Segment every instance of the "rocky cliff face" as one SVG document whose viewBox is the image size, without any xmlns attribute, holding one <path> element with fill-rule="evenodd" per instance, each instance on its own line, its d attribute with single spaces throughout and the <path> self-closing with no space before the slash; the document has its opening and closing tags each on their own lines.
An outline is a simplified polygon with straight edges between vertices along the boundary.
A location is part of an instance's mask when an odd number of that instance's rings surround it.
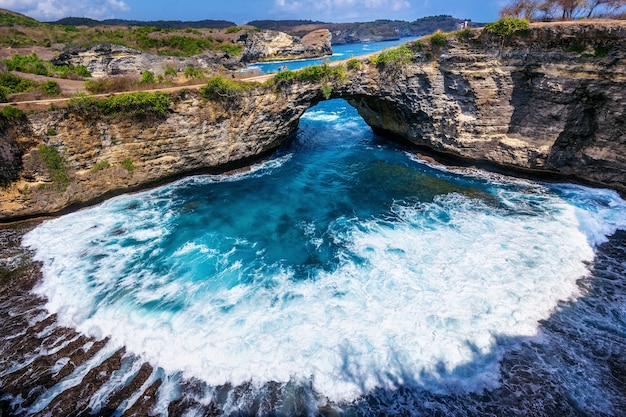
<svg viewBox="0 0 626 417">
<path fill-rule="evenodd" d="M 166 116 L 153 116 L 139 119 L 125 115 L 86 114 L 66 109 L 41 112 L 29 115 L 27 120 L 4 130 L 0 142 L 7 145 L 0 148 L 0 166 L 5 167 L 4 180 L 10 184 L 0 189 L 0 220 L 51 213 L 88 202 L 96 201 L 114 193 L 128 191 L 186 174 L 230 169 L 244 166 L 275 148 L 296 129 L 300 117 L 321 95 L 320 90 L 294 87 L 277 94 L 271 89 L 262 87 L 241 92 L 240 96 L 222 101 L 206 101 L 196 92 L 182 93 L 174 99 Z M 68 180 L 66 185 L 59 184 L 50 168 L 44 161 L 41 146 L 57 149 L 63 161 Z"/>
<path fill-rule="evenodd" d="M 332 36 L 327 29 L 322 29 L 311 32 L 301 38 L 289 35 L 283 32 L 271 31 L 256 32 L 242 36 L 245 43 L 245 47 L 242 59 L 245 62 L 252 62 L 274 60 L 297 59 L 302 59 L 327 55 L 332 54 L 331 40 Z"/>
<path fill-rule="evenodd" d="M 450 36 L 445 47 L 433 48 L 425 40 L 422 52 L 417 52 L 412 64 L 399 67 L 374 68 L 366 66 L 340 94 L 350 100 L 367 122 L 379 133 L 400 137 L 415 144 L 473 161 L 481 161 L 513 169 L 555 173 L 626 191 L 626 22 L 596 23 L 536 24 L 527 34 L 501 39 L 476 31 L 463 40 Z"/>
<path fill-rule="evenodd" d="M 433 46 L 424 41 L 408 64 L 375 66 L 364 61 L 360 67 L 348 70 L 345 82 L 333 85 L 332 97 L 345 97 L 377 132 L 475 163 L 486 163 L 515 170 L 548 173 L 626 191 L 626 22 L 537 25 L 524 35 L 499 40 L 476 31 L 462 40 L 449 36 L 445 46 Z M 126 191 L 194 172 L 240 166 L 273 149 L 296 130 L 299 118 L 308 108 L 323 99 L 322 82 L 299 82 L 274 87 L 262 86 L 242 90 L 237 97 L 206 101 L 196 92 L 181 93 L 172 99 L 167 115 L 138 120 L 121 115 L 83 114 L 64 109 L 29 114 L 26 119 L 3 123 L 0 130 L 0 183 L 9 184 L 0 189 L 0 220 L 57 212 L 73 205 L 95 201 L 113 193 Z M 54 175 L 42 160 L 41 145 L 56 149 L 65 162 L 68 176 L 67 187 L 55 186 Z"/>
</svg>

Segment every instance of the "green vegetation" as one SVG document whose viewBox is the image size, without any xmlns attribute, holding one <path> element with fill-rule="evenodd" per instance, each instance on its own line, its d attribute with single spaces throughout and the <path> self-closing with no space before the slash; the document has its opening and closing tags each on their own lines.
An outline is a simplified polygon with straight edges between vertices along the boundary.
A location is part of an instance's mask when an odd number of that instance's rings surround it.
<svg viewBox="0 0 626 417">
<path fill-rule="evenodd" d="M 5 103 L 9 101 L 9 94 L 11 93 L 9 89 L 5 87 L 1 86 L 0 87 L 0 103 Z"/>
<path fill-rule="evenodd" d="M 435 49 L 439 49 L 445 47 L 447 43 L 447 35 L 444 33 L 438 30 L 429 37 L 429 39 L 430 43 L 434 50 Z"/>
<path fill-rule="evenodd" d="M 37 152 L 48 172 L 52 181 L 60 191 L 64 190 L 69 183 L 69 176 L 67 170 L 65 161 L 54 146 L 42 144 L 37 147 Z"/>
<path fill-rule="evenodd" d="M 6 88 L 9 94 L 12 93 L 24 92 L 29 91 L 34 89 L 39 85 L 35 81 L 29 80 L 21 77 L 6 73 L 0 73 L 0 86 Z"/>
<path fill-rule="evenodd" d="M 244 29 L 236 26 L 223 31 L 197 28 L 170 28 L 166 29 L 154 26 L 132 26 L 130 21 L 128 26 L 107 26 L 88 19 L 81 22 L 74 18 L 74 23 L 81 26 L 64 25 L 44 23 L 9 12 L 0 11 L 0 47 L 19 47 L 36 45 L 49 47 L 54 43 L 87 47 L 100 43 L 109 42 L 140 49 L 161 55 L 190 56 L 209 51 L 223 51 L 234 56 L 240 55 L 243 49 L 241 45 L 232 43 L 233 34 Z"/>
<path fill-rule="evenodd" d="M 168 66 L 165 70 L 163 75 L 167 77 L 176 77 L 177 75 L 177 73 L 175 69 L 171 67 Z"/>
<path fill-rule="evenodd" d="M 127 171 L 131 173 L 135 171 L 136 167 L 134 165 L 132 161 L 129 157 L 126 157 L 122 162 L 121 166 L 127 170 Z"/>
<path fill-rule="evenodd" d="M 455 32 L 452 33 L 460 40 L 466 40 L 472 37 L 472 31 L 470 28 L 466 28 Z"/>
<path fill-rule="evenodd" d="M 155 78 L 154 73 L 153 73 L 150 71 L 144 71 L 141 75 L 141 83 L 146 84 L 154 84 L 155 82 Z"/>
<path fill-rule="evenodd" d="M 68 102 L 68 108 L 77 113 L 87 115 L 100 112 L 105 115 L 113 116 L 118 115 L 142 120 L 148 117 L 161 117 L 166 115 L 169 111 L 169 106 L 171 102 L 171 97 L 168 93 L 158 92 L 153 93 L 145 92 L 134 92 L 125 94 L 117 95 L 98 100 L 84 94 L 77 94 Z"/>
<path fill-rule="evenodd" d="M 511 36 L 525 33 L 529 28 L 529 21 L 510 17 L 505 17 L 495 22 L 486 24 L 484 28 L 485 32 L 499 37 L 504 39 Z"/>
<path fill-rule="evenodd" d="M 48 128 L 46 132 L 46 135 L 51 136 L 56 136 L 57 134 L 56 130 L 53 128 Z"/>
<path fill-rule="evenodd" d="M 236 33 L 242 30 L 243 30 L 243 28 L 238 26 L 232 26 L 225 29 L 225 31 L 226 34 Z"/>
<path fill-rule="evenodd" d="M 57 82 L 53 81 L 49 80 L 51 81 L 46 81 L 43 85 L 41 89 L 44 94 L 50 96 L 55 96 L 60 94 L 61 93 L 60 88 Z"/>
<path fill-rule="evenodd" d="M 108 161 L 106 160 L 102 160 L 104 161 L 97 162 L 90 170 L 91 173 L 94 173 L 110 167 L 110 165 Z M 132 161 L 131 164 L 132 166 Z"/>
<path fill-rule="evenodd" d="M 288 70 L 279 73 L 274 76 L 273 82 L 276 86 L 287 82 L 311 82 L 315 83 L 320 82 L 342 82 L 346 79 L 345 69 L 341 66 L 332 66 L 325 64 L 322 65 L 310 66 L 297 71 L 292 71 Z"/>
<path fill-rule="evenodd" d="M 276 92 L 280 92 L 283 86 L 295 82 L 301 82 L 322 83 L 321 90 L 322 95 L 327 99 L 332 95 L 333 85 L 345 82 L 346 76 L 344 66 L 332 66 L 324 64 L 321 65 L 306 67 L 297 71 L 283 71 L 275 75 L 273 79 L 269 82 L 274 85 Z"/>
<path fill-rule="evenodd" d="M 327 84 L 323 84 L 321 88 L 322 93 L 325 99 L 329 99 L 331 96 L 333 90 L 332 86 L 331 86 Z"/>
<path fill-rule="evenodd" d="M 5 27 L 12 27 L 17 25 L 30 28 L 37 27 L 42 25 L 41 23 L 31 18 L 13 13 L 9 12 L 2 12 L 0 15 L 0 26 Z"/>
<path fill-rule="evenodd" d="M 347 69 L 351 71 L 355 71 L 360 69 L 362 67 L 362 63 L 358 60 L 354 58 L 351 58 L 353 59 L 348 60 L 346 64 Z"/>
<path fill-rule="evenodd" d="M 376 56 L 374 56 L 370 59 L 373 64 L 381 67 L 398 68 L 412 61 L 413 57 L 413 52 L 405 45 L 401 45 L 401 46 L 384 50 Z"/>
<path fill-rule="evenodd" d="M 188 79 L 199 79 L 204 77 L 204 70 L 200 69 L 190 65 L 185 68 L 184 72 L 184 76 Z"/>
<path fill-rule="evenodd" d="M 232 102 L 241 96 L 246 89 L 251 89 L 255 87 L 255 84 L 243 82 L 225 78 L 221 76 L 216 76 L 209 79 L 206 85 L 200 88 L 199 92 L 202 97 L 207 100 Z"/>
<path fill-rule="evenodd" d="M 0 114 L 1 118 L 7 121 L 17 119 L 23 118 L 26 114 L 21 110 L 15 107 L 8 105 L 3 108 L 1 113 Z"/>
<path fill-rule="evenodd" d="M 58 66 L 42 59 L 34 53 L 33 54 L 24 56 L 22 55 L 13 55 L 10 59 L 6 59 L 3 61 L 6 65 L 9 71 L 17 71 L 47 76 L 54 76 L 63 78 L 67 78 L 71 74 L 81 77 L 90 77 L 91 75 L 87 68 L 81 65 L 77 66 L 72 65 L 66 66 Z"/>
</svg>

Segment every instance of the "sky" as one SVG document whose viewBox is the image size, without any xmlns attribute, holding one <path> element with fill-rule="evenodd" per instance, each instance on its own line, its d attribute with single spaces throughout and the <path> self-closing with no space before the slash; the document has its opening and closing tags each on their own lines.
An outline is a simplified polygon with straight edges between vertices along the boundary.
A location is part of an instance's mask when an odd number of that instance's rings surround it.
<svg viewBox="0 0 626 417">
<path fill-rule="evenodd" d="M 111 18 L 138 20 L 181 20 L 194 21 L 208 19 L 232 21 L 241 24 L 254 20 L 270 19 L 274 20 L 295 19 L 317 20 L 327 22 L 360 22 L 381 19 L 391 19 L 411 21 L 421 17 L 444 14 L 477 22 L 487 22 L 497 20 L 498 10 L 508 1 L 504 0 L 0 0 L 0 7 L 24 14 L 41 21 L 53 21 L 65 17 L 87 17 L 100 20 Z"/>
</svg>

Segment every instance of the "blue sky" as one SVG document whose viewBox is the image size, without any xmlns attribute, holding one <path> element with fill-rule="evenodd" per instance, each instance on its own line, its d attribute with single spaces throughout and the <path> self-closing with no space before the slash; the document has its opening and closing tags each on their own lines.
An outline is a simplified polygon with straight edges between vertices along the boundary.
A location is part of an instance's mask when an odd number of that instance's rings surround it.
<svg viewBox="0 0 626 417">
<path fill-rule="evenodd" d="M 0 7 L 25 14 L 42 21 L 56 20 L 63 17 L 88 17 L 96 19 L 116 18 L 142 20 L 196 20 L 211 19 L 228 20 L 239 24 L 258 19 L 306 19 L 333 22 L 370 21 L 377 19 L 394 19 L 410 21 L 426 16 L 446 14 L 479 22 L 485 22 L 497 19 L 497 12 L 507 0 L 260 0 L 206 0 L 202 1 L 184 0 L 0 0 Z"/>
</svg>

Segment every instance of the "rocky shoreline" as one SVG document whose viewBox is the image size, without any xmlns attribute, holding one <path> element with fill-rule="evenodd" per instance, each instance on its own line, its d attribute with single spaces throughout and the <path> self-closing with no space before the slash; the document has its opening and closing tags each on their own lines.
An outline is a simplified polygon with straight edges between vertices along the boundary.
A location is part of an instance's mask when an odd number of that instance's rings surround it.
<svg viewBox="0 0 626 417">
<path fill-rule="evenodd" d="M 169 416 L 180 416 L 193 412 L 208 416 L 223 415 L 224 402 L 255 398 L 252 385 L 214 387 L 215 394 L 210 402 L 203 402 L 201 393 L 207 389 L 201 381 L 181 380 L 178 398 L 165 399 L 159 396 L 159 388 L 171 378 L 121 347 L 111 346 L 107 339 L 91 339 L 57 323 L 55 315 L 50 315 L 45 308 L 45 300 L 30 292 L 42 277 L 39 263 L 33 261 L 29 250 L 20 246 L 22 236 L 41 222 L 31 221 L 0 226 L 0 355 L 0 416 L 91 415 L 121 415 L 126 417 L 152 415 L 156 409 L 167 410 Z M 614 378 L 605 382 L 606 388 L 621 399 L 614 408 L 626 407 L 626 340 L 607 329 L 587 330 L 587 321 L 571 324 L 560 312 L 542 323 L 543 335 L 556 344 L 553 352 L 537 354 L 532 341 L 520 344 L 520 349 L 505 356 L 501 363 L 502 383 L 500 388 L 490 392 L 459 394 L 454 397 L 419 391 L 413 394 L 421 399 L 414 406 L 414 412 L 429 413 L 433 409 L 448 410 L 452 407 L 460 415 L 481 415 L 488 410 L 498 415 L 508 414 L 515 410 L 523 415 L 541 409 L 540 415 L 576 415 L 581 412 L 567 399 L 569 394 L 564 382 L 555 375 L 542 374 L 543 370 L 533 370 L 536 361 L 542 362 L 542 354 L 551 354 L 550 360 L 562 354 L 556 346 L 563 339 L 570 343 L 582 343 L 588 351 L 586 355 Z M 563 305 L 560 309 L 602 308 L 608 319 L 626 297 L 625 275 L 626 232 L 618 232 L 599 248 L 591 276 L 580 283 L 586 294 L 578 303 Z M 258 400 L 248 402 L 238 415 L 253 415 L 277 412 L 300 416 L 308 412 L 306 393 L 286 384 L 270 383 L 265 389 L 268 398 L 274 398 L 275 403 Z M 375 392 L 347 407 L 365 404 L 372 410 L 386 406 L 379 399 L 398 394 Z M 327 403 L 316 410 L 319 415 L 336 417 L 345 406 Z M 286 395 L 294 399 L 290 405 L 278 404 L 278 399 Z M 593 338 L 578 340 L 579 332 L 591 332 Z M 607 342 L 612 348 L 607 354 Z"/>
</svg>

